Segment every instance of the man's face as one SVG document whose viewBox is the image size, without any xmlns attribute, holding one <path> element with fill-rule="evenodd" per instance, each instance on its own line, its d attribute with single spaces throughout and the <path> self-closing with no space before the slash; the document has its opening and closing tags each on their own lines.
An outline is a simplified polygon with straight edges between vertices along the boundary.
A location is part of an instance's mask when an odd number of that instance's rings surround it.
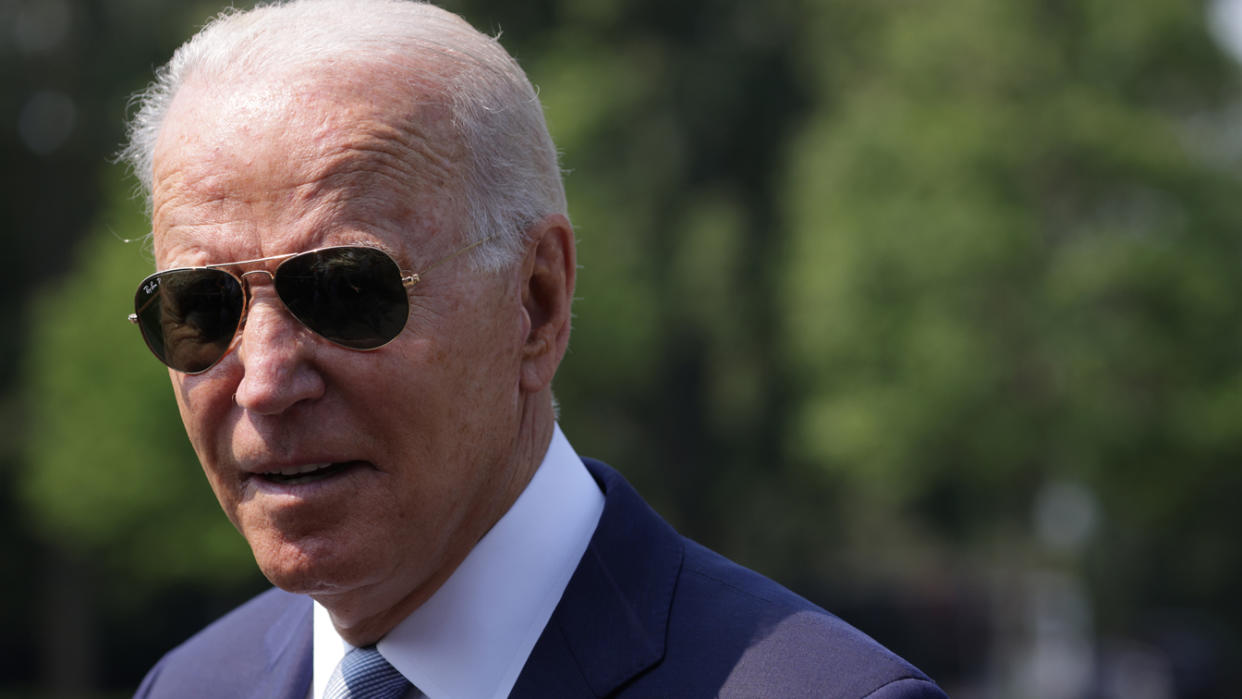
<svg viewBox="0 0 1242 699">
<path fill-rule="evenodd" d="M 279 587 L 312 595 L 360 620 L 438 585 L 526 484 L 510 466 L 522 416 L 519 377 L 525 328 L 515 273 L 477 273 L 460 257 L 434 269 L 413 289 L 408 325 L 396 340 L 375 352 L 339 348 L 301 326 L 284 308 L 264 275 L 249 275 L 253 299 L 239 341 L 232 353 L 206 373 L 194 376 L 171 372 L 176 398 L 191 441 L 223 509 L 248 541 L 262 570 Z M 183 88 L 173 104 L 156 149 L 153 222 L 157 264 L 161 269 L 259 258 L 332 245 L 372 245 L 388 251 L 404 270 L 417 271 L 461 247 L 458 182 L 461 147 L 433 104 L 421 107 L 413 129 L 399 133 L 387 124 L 399 105 L 349 81 L 286 83 L 276 90 L 253 84 L 218 90 L 192 84 Z M 264 474 L 310 472 L 293 480 Z"/>
</svg>

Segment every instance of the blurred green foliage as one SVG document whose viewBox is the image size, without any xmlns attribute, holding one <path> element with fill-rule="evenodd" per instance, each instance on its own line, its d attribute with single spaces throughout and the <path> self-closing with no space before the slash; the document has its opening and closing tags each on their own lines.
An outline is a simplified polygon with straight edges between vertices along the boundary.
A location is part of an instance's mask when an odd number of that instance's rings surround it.
<svg viewBox="0 0 1242 699">
<path fill-rule="evenodd" d="M 57 288 L 32 300 L 33 329 L 28 337 L 31 348 L 22 375 L 30 391 L 24 401 L 30 408 L 24 469 L 18 481 L 19 497 L 30 506 L 30 521 L 47 545 L 57 547 L 70 557 L 100 560 L 104 571 L 139 587 L 195 581 L 211 584 L 247 575 L 253 559 L 212 496 L 183 430 L 163 367 L 144 358 L 137 328 L 123 321 L 136 282 L 151 272 L 152 264 L 144 235 L 127 242 L 116 231 L 139 232 L 147 228 L 144 215 L 128 197 L 128 188 L 114 187 L 113 206 L 99 217 L 116 225 L 92 232 L 78 244 L 73 271 Z"/>
<path fill-rule="evenodd" d="M 1022 644 L 1022 576 L 1050 571 L 1082 580 L 1091 602 L 1090 634 L 1102 659 L 1116 638 L 1157 648 L 1177 673 L 1178 696 L 1223 696 L 1238 666 L 1242 605 L 1238 603 L 1242 425 L 1242 191 L 1237 164 L 1237 68 L 1207 36 L 1204 3 L 1166 0 L 773 1 L 542 0 L 519 4 L 463 0 L 443 4 L 501 37 L 538 84 L 554 137 L 562 151 L 581 264 L 573 341 L 557 382 L 563 425 L 579 451 L 616 464 L 682 531 L 792 586 L 879 637 L 956 690 L 1013 688 L 1010 647 Z M 2 346 L 22 369 L 4 385 L 7 449 L 0 497 L 17 505 L 6 524 L 18 534 L 5 564 L 61 578 L 66 567 L 94 576 L 87 588 L 53 587 L 91 598 L 97 622 L 69 629 L 108 662 L 90 680 L 99 687 L 131 687 L 155 655 L 257 586 L 245 546 L 220 514 L 186 444 L 163 372 L 124 319 L 133 287 L 151 266 L 141 243 L 120 242 L 147 229 L 118 167 L 102 162 L 119 141 L 119 110 L 84 111 L 82 123 L 103 126 L 37 167 L 78 166 L 72 179 L 27 178 L 81 205 L 40 243 L 19 243 L 32 262 L 16 274 L 47 281 L 17 285 L 28 322 Z M 126 28 L 110 41 L 81 25 L 66 46 L 91 56 L 92 96 L 113 106 L 210 13 L 210 5 L 82 2 L 68 3 L 74 15 Z M 15 193 L 11 221 L 42 221 Z M 164 617 L 154 630 L 134 631 L 129 621 L 146 613 Z M 12 580 L 9 597 L 31 597 L 38 584 Z M 43 618 L 14 611 L 6 617 L 37 628 Z M 1178 633 L 1201 650 L 1161 645 Z M 1058 519 L 1082 524 L 1057 539 Z M 6 167 L 13 182 L 29 153 Z M 90 645 L 103 635 L 132 644 Z M 38 682 L 28 667 L 17 683 Z"/>
</svg>

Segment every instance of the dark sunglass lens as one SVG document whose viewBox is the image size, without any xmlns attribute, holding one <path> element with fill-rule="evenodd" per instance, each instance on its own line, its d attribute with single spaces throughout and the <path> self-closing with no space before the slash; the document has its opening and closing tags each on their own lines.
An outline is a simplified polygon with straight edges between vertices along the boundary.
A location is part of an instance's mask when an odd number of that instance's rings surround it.
<svg viewBox="0 0 1242 699">
<path fill-rule="evenodd" d="M 187 373 L 199 373 L 211 367 L 226 354 L 239 324 L 244 305 L 244 295 L 237 280 L 222 270 L 199 269 L 195 270 L 173 270 L 153 275 L 141 284 L 135 298 L 136 313 L 143 336 L 153 353 L 169 367 Z"/>
<path fill-rule="evenodd" d="M 394 339 L 404 328 L 409 313 L 407 292 L 401 280 L 400 270 L 392 258 L 380 250 L 363 247 L 328 248 L 296 256 L 281 264 L 276 274 L 275 285 L 278 294 L 289 310 L 307 327 L 335 343 L 352 349 L 375 349 Z"/>
</svg>

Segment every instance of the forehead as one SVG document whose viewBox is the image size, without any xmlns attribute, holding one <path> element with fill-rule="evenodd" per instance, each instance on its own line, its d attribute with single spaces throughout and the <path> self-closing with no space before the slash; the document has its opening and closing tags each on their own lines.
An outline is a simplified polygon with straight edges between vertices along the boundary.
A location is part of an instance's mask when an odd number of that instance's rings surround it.
<svg viewBox="0 0 1242 699">
<path fill-rule="evenodd" d="M 277 216 L 343 220 L 399 221 L 428 214 L 429 205 L 444 219 L 457 217 L 464 149 L 443 96 L 377 75 L 363 76 L 356 70 L 321 70 L 266 77 L 262 80 L 192 80 L 179 90 L 164 121 L 154 156 L 153 221 L 158 255 L 163 238 L 197 237 L 214 223 L 217 236 L 222 226 L 273 225 Z"/>
</svg>

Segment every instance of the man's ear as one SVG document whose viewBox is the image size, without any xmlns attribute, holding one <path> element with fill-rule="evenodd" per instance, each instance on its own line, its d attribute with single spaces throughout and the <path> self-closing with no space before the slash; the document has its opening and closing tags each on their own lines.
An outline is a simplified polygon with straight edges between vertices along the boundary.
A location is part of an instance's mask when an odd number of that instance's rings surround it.
<svg viewBox="0 0 1242 699">
<path fill-rule="evenodd" d="M 520 281 L 523 307 L 529 327 L 522 350 L 521 388 L 527 393 L 535 393 L 549 386 L 568 345 L 571 321 L 571 312 L 576 270 L 576 251 L 571 224 L 565 216 L 557 214 L 545 217 L 528 230 L 526 254 L 522 264 Z"/>
</svg>

